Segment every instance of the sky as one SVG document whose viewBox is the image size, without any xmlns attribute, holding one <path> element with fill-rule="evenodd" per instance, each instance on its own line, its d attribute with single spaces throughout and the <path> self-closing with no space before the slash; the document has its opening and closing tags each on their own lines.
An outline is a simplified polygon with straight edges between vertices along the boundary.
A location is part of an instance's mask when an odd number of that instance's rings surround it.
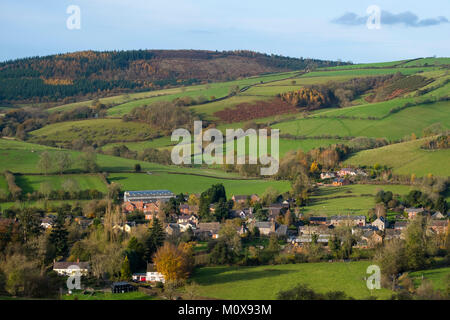
<svg viewBox="0 0 450 320">
<path fill-rule="evenodd" d="M 356 63 L 390 61 L 431 56 L 450 57 L 450 0 L 444 0 L 341 0 L 315 1 L 293 0 L 136 0 L 0 0 L 0 61 L 32 56 L 39 56 L 85 50 L 167 49 L 248 50 L 287 56 L 349 61 Z M 380 29 L 369 28 L 366 24 L 369 15 L 366 10 L 375 4 L 380 11 Z M 80 9 L 79 19 L 67 10 L 71 6 L 76 6 Z M 73 27 L 80 20 L 79 29 Z"/>
</svg>

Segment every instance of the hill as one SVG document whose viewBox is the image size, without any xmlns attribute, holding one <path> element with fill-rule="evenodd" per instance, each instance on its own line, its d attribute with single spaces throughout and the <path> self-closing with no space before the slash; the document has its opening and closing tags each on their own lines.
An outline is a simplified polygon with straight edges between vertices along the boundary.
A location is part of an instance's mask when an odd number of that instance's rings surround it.
<svg viewBox="0 0 450 320">
<path fill-rule="evenodd" d="M 376 164 L 386 165 L 394 170 L 392 171 L 397 174 L 409 175 L 414 173 L 417 176 L 424 176 L 431 173 L 436 176 L 450 176 L 450 170 L 447 164 L 450 156 L 450 149 L 438 150 L 427 150 L 420 148 L 426 139 L 417 140 L 394 144 L 379 148 L 370 150 L 365 150 L 357 153 L 348 159 L 344 164 L 351 165 L 363 165 L 372 166 Z"/>
<path fill-rule="evenodd" d="M 231 80 L 261 74 L 297 70 L 316 67 L 336 66 L 344 63 L 311 59 L 300 59 L 274 55 L 270 55 L 247 51 L 225 51 L 173 50 L 134 50 L 105 52 L 87 51 L 39 57 L 21 59 L 0 63 L 0 101 L 27 101 L 31 102 L 46 101 L 59 101 L 71 97 L 82 97 L 89 94 L 101 92 L 105 94 L 146 90 L 151 90 L 173 86 L 188 85 L 202 82 Z"/>
</svg>

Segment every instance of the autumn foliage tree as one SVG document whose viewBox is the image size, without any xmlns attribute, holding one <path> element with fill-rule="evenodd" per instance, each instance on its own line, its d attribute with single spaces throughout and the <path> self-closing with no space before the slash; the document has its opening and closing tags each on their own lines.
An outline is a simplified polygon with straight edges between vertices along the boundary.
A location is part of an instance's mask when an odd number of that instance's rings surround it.
<svg viewBox="0 0 450 320">
<path fill-rule="evenodd" d="M 177 246 L 170 243 L 166 242 L 163 246 L 159 248 L 155 255 L 153 260 L 156 266 L 158 272 L 164 275 L 166 282 L 176 282 L 181 281 L 187 279 L 192 269 L 193 264 L 192 257 L 192 250 L 189 245 L 184 243 Z"/>
</svg>

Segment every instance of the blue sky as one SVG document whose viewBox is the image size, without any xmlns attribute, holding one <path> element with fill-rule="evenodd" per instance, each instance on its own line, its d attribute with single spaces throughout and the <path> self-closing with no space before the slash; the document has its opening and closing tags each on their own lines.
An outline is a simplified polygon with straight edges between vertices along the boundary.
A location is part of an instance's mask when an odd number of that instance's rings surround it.
<svg viewBox="0 0 450 320">
<path fill-rule="evenodd" d="M 450 56 L 450 0 L 411 0 L 407 1 L 377 0 L 306 1 L 300 0 L 225 0 L 167 0 L 163 1 L 145 0 L 1 0 L 0 11 L 1 61 L 22 57 L 87 50 L 158 49 L 197 49 L 226 50 L 245 49 L 297 57 L 306 57 L 361 62 L 387 61 L 428 56 Z M 369 30 L 364 23 L 367 9 L 370 5 L 378 5 L 382 11 L 382 24 L 380 30 Z M 81 10 L 81 30 L 68 30 L 65 23 L 69 16 L 66 12 L 68 5 L 78 5 Z"/>
</svg>

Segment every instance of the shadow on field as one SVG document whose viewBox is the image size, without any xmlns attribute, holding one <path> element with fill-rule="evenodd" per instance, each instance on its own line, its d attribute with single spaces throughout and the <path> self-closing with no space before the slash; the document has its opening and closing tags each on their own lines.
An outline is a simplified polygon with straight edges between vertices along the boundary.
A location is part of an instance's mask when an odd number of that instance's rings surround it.
<svg viewBox="0 0 450 320">
<path fill-rule="evenodd" d="M 294 272 L 290 270 L 280 270 L 272 268 L 271 269 L 269 265 L 266 269 L 260 270 L 256 270 L 252 267 L 231 268 L 229 267 L 220 267 L 203 270 L 195 275 L 195 280 L 198 284 L 202 285 L 202 284 L 206 285 L 226 283 L 239 281 L 243 281 L 274 277 Z"/>
</svg>

